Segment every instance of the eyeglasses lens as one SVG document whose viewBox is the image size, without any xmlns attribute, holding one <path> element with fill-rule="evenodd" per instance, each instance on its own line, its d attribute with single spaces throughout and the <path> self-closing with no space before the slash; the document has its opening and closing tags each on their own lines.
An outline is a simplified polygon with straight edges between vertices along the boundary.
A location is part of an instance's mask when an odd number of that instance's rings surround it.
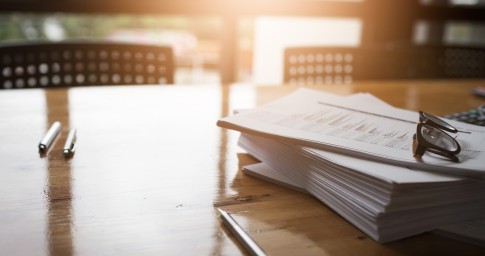
<svg viewBox="0 0 485 256">
<path fill-rule="evenodd" d="M 448 134 L 439 129 L 434 128 L 430 126 L 425 125 L 421 127 L 421 133 L 424 139 L 428 142 L 434 145 L 439 147 L 450 151 L 454 151 L 458 149 L 458 145 L 455 139 Z"/>
</svg>

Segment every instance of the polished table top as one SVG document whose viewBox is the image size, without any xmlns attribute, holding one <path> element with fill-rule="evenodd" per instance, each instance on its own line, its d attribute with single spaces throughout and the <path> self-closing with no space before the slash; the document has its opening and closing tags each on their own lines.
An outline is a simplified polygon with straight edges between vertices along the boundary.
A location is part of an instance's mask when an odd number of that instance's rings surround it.
<svg viewBox="0 0 485 256">
<path fill-rule="evenodd" d="M 385 244 L 377 243 L 311 196 L 274 185 L 242 174 L 241 167 L 257 161 L 237 147 L 238 133 L 216 127 L 216 121 L 236 108 L 250 108 L 284 95 L 297 88 L 289 86 L 270 87 L 243 85 L 222 86 L 218 85 L 195 86 L 148 86 L 92 87 L 44 90 L 40 89 L 0 91 L 0 255 L 191 255 L 238 255 L 247 253 L 235 238 L 222 224 L 215 206 L 230 212 L 236 220 L 267 253 L 275 255 L 325 255 L 478 254 L 485 254 L 485 249 L 429 233 Z M 469 93 L 471 87 L 485 84 L 484 80 L 367 82 L 348 85 L 315 86 L 315 88 L 340 94 L 359 92 L 370 92 L 395 106 L 415 110 L 423 110 L 440 115 L 474 108 L 485 102 Z M 36 146 L 54 120 L 62 122 L 62 131 L 47 154 L 39 154 Z M 78 133 L 75 156 L 66 159 L 61 153 L 69 128 L 76 128 Z"/>
</svg>

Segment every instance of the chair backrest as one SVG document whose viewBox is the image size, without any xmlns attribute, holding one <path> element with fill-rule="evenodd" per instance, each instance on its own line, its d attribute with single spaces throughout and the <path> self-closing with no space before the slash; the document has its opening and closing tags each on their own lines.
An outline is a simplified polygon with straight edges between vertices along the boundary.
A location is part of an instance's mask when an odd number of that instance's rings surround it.
<svg viewBox="0 0 485 256">
<path fill-rule="evenodd" d="M 356 78 L 356 69 L 357 63 L 361 62 L 362 54 L 355 48 L 314 47 L 291 47 L 284 50 L 284 82 L 291 84 L 310 84 L 333 83 L 349 83 Z"/>
<path fill-rule="evenodd" d="M 98 42 L 64 42 L 62 43 L 41 43 L 0 46 L 0 89 L 23 88 L 33 88 L 100 85 L 154 84 L 172 84 L 174 79 L 174 66 L 173 55 L 171 47 L 134 44 Z"/>
<path fill-rule="evenodd" d="M 485 78 L 485 48 L 479 48 L 452 46 L 407 46 L 392 48 L 385 51 L 375 51 L 371 54 L 367 54 L 367 59 L 376 58 L 382 60 L 374 65 L 380 70 L 380 74 L 373 74 L 373 77 L 379 79 L 405 79 L 409 78 L 428 79 L 444 78 L 448 79 L 465 78 Z"/>
<path fill-rule="evenodd" d="M 438 62 L 443 76 L 451 78 L 485 78 L 485 48 L 457 47 L 444 47 L 439 53 Z"/>
<path fill-rule="evenodd" d="M 410 79 L 447 78 L 485 78 L 485 49 L 479 48 L 440 46 L 399 46 L 401 47 L 351 48 L 317 47 L 293 47 L 285 49 L 284 58 L 284 83 L 295 84 L 348 83 L 354 80 Z"/>
</svg>

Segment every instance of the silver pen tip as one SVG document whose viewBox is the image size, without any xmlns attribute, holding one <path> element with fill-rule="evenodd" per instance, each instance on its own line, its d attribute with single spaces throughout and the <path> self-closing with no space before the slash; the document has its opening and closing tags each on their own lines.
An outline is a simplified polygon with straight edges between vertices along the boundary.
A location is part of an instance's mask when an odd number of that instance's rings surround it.
<svg viewBox="0 0 485 256">
<path fill-rule="evenodd" d="M 63 151 L 64 155 L 69 155 L 70 151 L 66 149 Z"/>
<path fill-rule="evenodd" d="M 39 150 L 45 150 L 46 148 L 46 146 L 42 144 L 39 145 Z"/>
</svg>

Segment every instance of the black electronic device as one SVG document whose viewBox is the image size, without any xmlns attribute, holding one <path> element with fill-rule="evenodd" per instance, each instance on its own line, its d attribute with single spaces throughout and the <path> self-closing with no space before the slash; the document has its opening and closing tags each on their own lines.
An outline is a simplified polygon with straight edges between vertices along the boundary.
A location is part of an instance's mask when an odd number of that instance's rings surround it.
<svg viewBox="0 0 485 256">
<path fill-rule="evenodd" d="M 445 115 L 444 117 L 450 119 L 459 121 L 476 125 L 485 126 L 485 104 L 476 108 L 470 109 L 466 111 L 454 113 L 449 115 Z"/>
</svg>

